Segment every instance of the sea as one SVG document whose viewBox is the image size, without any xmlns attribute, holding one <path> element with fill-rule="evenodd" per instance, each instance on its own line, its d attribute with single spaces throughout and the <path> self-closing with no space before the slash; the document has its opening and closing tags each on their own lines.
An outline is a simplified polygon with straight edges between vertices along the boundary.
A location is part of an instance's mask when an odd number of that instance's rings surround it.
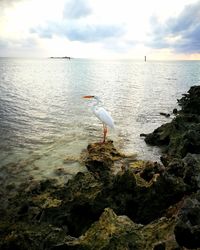
<svg viewBox="0 0 200 250">
<path fill-rule="evenodd" d="M 198 85 L 200 81 L 200 61 L 153 61 L 117 60 L 59 59 L 42 58 L 38 59 L 22 58 L 0 58 L 0 184 L 12 188 L 12 183 L 24 183 L 28 181 L 43 180 L 50 178 L 56 178 L 63 183 L 80 171 L 86 171 L 85 167 L 81 162 L 80 158 L 89 143 L 102 142 L 102 123 L 95 116 L 92 111 L 92 102 L 81 97 L 85 95 L 96 95 L 101 99 L 104 106 L 111 115 L 115 123 L 115 128 L 108 131 L 108 139 L 113 140 L 116 148 L 127 154 L 137 154 L 137 158 L 143 160 L 159 161 L 161 153 L 159 148 L 147 145 L 139 134 L 151 132 L 163 123 L 170 122 L 173 117 L 173 108 L 179 108 L 176 101 L 194 85 Z M 160 115 L 160 111 L 171 115 L 167 117 Z"/>
</svg>

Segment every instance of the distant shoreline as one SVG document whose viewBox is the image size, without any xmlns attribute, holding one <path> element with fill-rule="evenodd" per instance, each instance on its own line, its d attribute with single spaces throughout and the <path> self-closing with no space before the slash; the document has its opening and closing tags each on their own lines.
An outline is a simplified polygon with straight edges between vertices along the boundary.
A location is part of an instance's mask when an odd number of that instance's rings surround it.
<svg viewBox="0 0 200 250">
<path fill-rule="evenodd" d="M 62 57 L 50 57 L 50 59 L 68 59 L 69 60 L 73 58 L 66 56 Z"/>
</svg>

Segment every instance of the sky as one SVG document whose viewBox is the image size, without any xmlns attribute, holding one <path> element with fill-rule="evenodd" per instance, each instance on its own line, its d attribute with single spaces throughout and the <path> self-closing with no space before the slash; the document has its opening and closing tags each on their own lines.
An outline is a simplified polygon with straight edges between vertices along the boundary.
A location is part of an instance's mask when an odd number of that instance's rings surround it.
<svg viewBox="0 0 200 250">
<path fill-rule="evenodd" d="M 145 55 L 151 60 L 200 60 L 200 0 L 102 0 L 0 0 L 0 57 L 38 57 L 61 56 L 70 56 L 76 58 L 122 59 L 139 59 L 143 60 Z"/>
</svg>

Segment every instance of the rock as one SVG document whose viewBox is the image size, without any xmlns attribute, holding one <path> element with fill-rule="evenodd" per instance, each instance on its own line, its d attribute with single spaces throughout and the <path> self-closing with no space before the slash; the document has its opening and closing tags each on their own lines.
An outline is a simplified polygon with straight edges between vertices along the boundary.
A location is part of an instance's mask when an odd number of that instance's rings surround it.
<svg viewBox="0 0 200 250">
<path fill-rule="evenodd" d="M 140 137 L 146 137 L 147 135 L 148 134 L 142 133 L 141 132 Z"/>
<path fill-rule="evenodd" d="M 115 229 L 110 237 L 102 228 L 102 237 L 105 236 L 105 242 L 101 243 L 105 245 L 105 249 L 123 249 L 127 247 L 138 249 L 144 249 L 142 244 L 147 243 L 143 238 L 142 228 L 140 224 L 146 224 L 146 234 L 150 237 L 148 243 L 153 248 L 158 242 L 156 236 L 154 240 L 151 240 L 152 229 L 157 230 L 151 223 L 156 220 L 165 215 L 166 209 L 181 199 L 186 192 L 186 185 L 181 177 L 177 178 L 173 173 L 167 172 L 168 167 L 164 167 L 160 164 L 156 162 L 135 161 L 127 163 L 131 166 L 124 171 L 120 171 L 116 174 L 109 173 L 109 183 L 105 182 L 104 178 L 96 178 L 93 172 L 79 173 L 72 179 L 62 186 L 58 186 L 54 181 L 44 181 L 39 183 L 33 188 L 22 191 L 10 204 L 5 216 L 6 226 L 2 227 L 2 238 L 6 240 L 8 236 L 12 231 L 13 217 L 17 228 L 20 227 L 21 232 L 20 236 L 15 237 L 15 245 L 10 245 L 17 247 L 19 243 L 21 249 L 27 249 L 26 243 L 33 239 L 34 243 L 39 245 L 38 249 L 44 249 L 43 246 L 47 244 L 50 249 L 90 249 L 90 245 L 84 243 L 89 237 L 94 246 L 102 241 L 99 227 L 93 227 L 94 223 L 101 225 L 107 215 L 112 220 L 109 222 Z M 43 228 L 50 226 L 54 228 L 58 228 L 65 236 L 51 242 L 46 242 L 46 237 L 44 233 Z M 30 221 L 40 225 L 41 229 L 35 227 L 29 224 L 28 229 L 26 226 L 22 227 L 21 223 L 27 224 Z M 164 239 L 166 245 L 166 237 L 160 231 L 159 242 Z M 99 241 L 95 243 L 92 235 L 100 236 Z M 10 241 L 2 245 L 6 248 Z M 166 225 L 169 222 L 166 220 L 162 226 Z M 68 239 L 69 236 L 73 238 L 69 243 Z M 34 246 L 30 246 L 29 249 L 34 249 Z M 105 228 L 109 229 L 108 223 Z M 114 220 L 114 225 L 110 222 Z M 23 235 L 27 235 L 25 240 Z M 119 216 L 114 215 L 116 212 Z M 44 236 L 44 240 L 40 239 Z"/>
<path fill-rule="evenodd" d="M 95 210 L 93 207 L 95 199 L 98 193 L 102 191 L 102 183 L 91 174 L 89 173 L 79 173 L 64 186 L 53 192 L 51 196 L 56 199 L 63 201 L 57 206 L 46 208 L 43 212 L 43 217 L 41 222 L 47 222 L 55 226 L 63 228 L 64 226 L 67 230 L 67 232 L 70 236 L 77 237 L 86 231 L 93 221 L 99 218 L 102 210 Z"/>
<path fill-rule="evenodd" d="M 178 112 L 177 108 L 174 108 L 173 110 L 173 114 L 176 115 L 177 115 Z"/>
<path fill-rule="evenodd" d="M 196 192 L 199 190 L 200 186 L 200 156 L 198 155 L 191 154 L 187 154 L 187 156 L 182 159 L 178 158 L 172 158 L 166 165 L 166 171 L 171 175 L 178 178 L 181 178 L 187 186 L 187 192 Z"/>
<path fill-rule="evenodd" d="M 157 176 L 156 180 L 152 182 L 150 186 L 137 186 L 134 199 L 130 203 L 127 207 L 129 208 L 127 213 L 134 221 L 138 223 L 147 224 L 156 219 L 160 217 L 164 216 L 166 209 L 177 202 L 183 197 L 187 190 L 187 186 L 181 178 L 174 177 L 166 172 L 162 174 Z"/>
<path fill-rule="evenodd" d="M 112 175 L 117 173 L 116 169 L 116 165 L 120 165 L 117 167 L 120 169 L 125 169 L 129 162 L 135 161 L 136 155 L 125 155 L 121 153 L 117 150 L 113 144 L 113 141 L 108 141 L 104 143 L 97 143 L 89 144 L 86 151 L 84 151 L 84 155 L 82 155 L 82 157 L 83 161 L 89 172 L 90 172 L 96 177 L 94 178 L 98 178 L 106 184 L 107 183 L 111 181 L 112 177 Z"/>
<path fill-rule="evenodd" d="M 154 130 L 154 132 L 149 134 L 145 137 L 145 142 L 151 145 L 158 146 L 164 146 L 164 153 L 172 156 L 181 158 L 186 157 L 187 153 L 198 154 L 200 153 L 200 113 L 199 109 L 200 101 L 200 86 L 193 86 L 185 96 L 181 98 L 178 102 L 182 109 L 178 111 L 178 115 L 169 123 L 164 124 L 160 127 Z"/>
<path fill-rule="evenodd" d="M 99 218 L 99 220 L 92 224 L 85 234 L 81 236 L 75 241 L 75 245 L 77 249 L 104 250 L 113 250 L 117 249 L 121 250 L 126 249 L 134 249 L 138 250 L 145 249 L 159 249 L 163 244 L 166 248 L 164 249 L 178 249 L 178 244 L 177 244 L 173 233 L 176 222 L 176 218 L 168 220 L 164 218 L 158 220 L 153 222 L 146 226 L 140 225 L 142 224 L 137 224 L 132 221 L 126 216 L 118 216 L 114 213 L 112 209 L 106 208 Z"/>
<path fill-rule="evenodd" d="M 183 96 L 180 100 L 178 100 L 179 105 L 181 106 L 182 110 L 181 112 L 185 113 L 196 114 L 200 115 L 200 109 L 197 107 L 200 107 L 200 86 L 192 86 L 188 92 L 188 93 Z"/>
<path fill-rule="evenodd" d="M 153 133 L 149 134 L 147 134 L 145 138 L 145 142 L 151 145 L 158 145 L 156 146 L 168 145 L 170 141 L 171 134 L 174 129 L 174 128 L 173 124 L 169 123 L 168 123 L 166 124 L 165 124 L 155 130 L 154 131 Z"/>
<path fill-rule="evenodd" d="M 170 155 L 174 157 L 178 157 L 183 158 L 188 153 L 200 153 L 200 125 L 199 120 L 197 123 L 198 117 L 185 116 L 179 115 L 174 118 L 171 123 L 167 123 L 156 129 L 153 133 L 149 134 L 145 137 L 145 142 L 151 145 L 158 146 L 165 146 L 164 153 Z"/>
<path fill-rule="evenodd" d="M 179 219 L 175 227 L 175 233 L 176 239 L 180 246 L 183 246 L 190 249 L 195 249 L 200 248 L 200 192 L 198 192 L 198 193 L 186 199 L 182 208 L 179 213 Z"/>
<path fill-rule="evenodd" d="M 108 141 L 104 143 L 96 143 L 90 144 L 88 145 L 84 161 L 86 166 L 88 170 L 94 173 L 99 173 L 99 174 L 106 171 L 110 171 L 114 161 L 118 160 L 125 156 L 118 152 L 114 146 L 112 141 Z"/>
<path fill-rule="evenodd" d="M 141 229 L 140 232 L 143 236 L 145 240 L 143 248 L 139 248 L 142 249 L 147 249 L 145 250 L 152 249 L 163 249 L 163 248 L 167 250 L 176 250 L 180 249 L 178 244 L 176 241 L 174 234 L 174 228 L 176 224 L 177 220 L 177 218 L 176 217 L 172 217 L 168 219 L 164 217 L 161 217 L 161 218 L 148 224 Z"/>
<path fill-rule="evenodd" d="M 187 154 L 187 155 L 183 160 L 185 168 L 184 173 L 184 182 L 187 183 L 188 186 L 190 191 L 193 192 L 195 192 L 200 189 L 200 157 L 199 153 L 198 155 L 191 154 Z"/>
<path fill-rule="evenodd" d="M 160 112 L 159 114 L 166 117 L 166 118 L 170 117 L 170 114 L 168 113 Z"/>
<path fill-rule="evenodd" d="M 178 178 L 179 177 L 183 178 L 185 173 L 184 174 L 186 166 L 185 165 L 183 161 L 181 159 L 177 158 L 173 158 L 169 163 L 168 161 L 168 165 L 166 167 L 167 172 L 172 175 Z"/>
<path fill-rule="evenodd" d="M 153 163 L 148 161 L 144 163 L 144 168 L 141 172 L 140 175 L 144 180 L 148 182 L 153 179 L 153 177 L 157 174 L 162 174 L 165 169 L 162 165 L 156 162 Z"/>
<path fill-rule="evenodd" d="M 23 223 L 19 223 L 15 225 L 12 225 L 4 231 L 4 235 L 5 235 L 3 241 L 1 238 L 0 245 L 0 249 L 10 250 L 17 249 L 15 250 L 46 249 L 51 249 L 51 247 L 56 246 L 64 242 L 69 242 L 70 244 L 71 238 L 72 237 L 68 237 L 65 232 L 61 229 L 52 226 L 47 224 L 35 224 Z M 2 225 L 0 225 L 0 235 L 2 236 Z M 5 228 L 3 228 L 3 230 L 5 230 Z"/>
<path fill-rule="evenodd" d="M 87 247 L 87 249 L 95 250 L 96 249 L 135 249 L 142 249 L 143 242 L 142 235 L 139 234 L 139 229 L 141 226 L 134 223 L 126 216 L 117 216 L 110 208 L 106 208 L 100 217 L 98 221 L 93 224 L 84 235 L 79 238 L 79 244 Z"/>
</svg>

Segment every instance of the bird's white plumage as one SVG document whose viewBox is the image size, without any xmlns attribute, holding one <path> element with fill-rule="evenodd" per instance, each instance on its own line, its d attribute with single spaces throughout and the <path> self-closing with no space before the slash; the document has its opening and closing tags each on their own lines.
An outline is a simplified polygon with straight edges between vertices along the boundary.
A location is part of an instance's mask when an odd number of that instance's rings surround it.
<svg viewBox="0 0 200 250">
<path fill-rule="evenodd" d="M 94 114 L 96 115 L 98 119 L 102 121 L 106 126 L 107 124 L 110 128 L 114 128 L 114 122 L 112 118 L 108 112 L 102 107 L 100 107 L 94 106 L 93 109 Z"/>
<path fill-rule="evenodd" d="M 103 124 L 103 142 L 101 143 L 105 143 L 107 132 L 107 126 L 111 127 L 109 128 L 114 128 L 114 122 L 110 114 L 106 111 L 104 107 L 102 107 L 102 103 L 98 97 L 97 96 L 93 96 L 89 95 L 87 96 L 82 97 L 85 98 L 91 98 L 95 100 L 96 102 L 92 105 L 93 112 L 96 116 Z"/>
</svg>

